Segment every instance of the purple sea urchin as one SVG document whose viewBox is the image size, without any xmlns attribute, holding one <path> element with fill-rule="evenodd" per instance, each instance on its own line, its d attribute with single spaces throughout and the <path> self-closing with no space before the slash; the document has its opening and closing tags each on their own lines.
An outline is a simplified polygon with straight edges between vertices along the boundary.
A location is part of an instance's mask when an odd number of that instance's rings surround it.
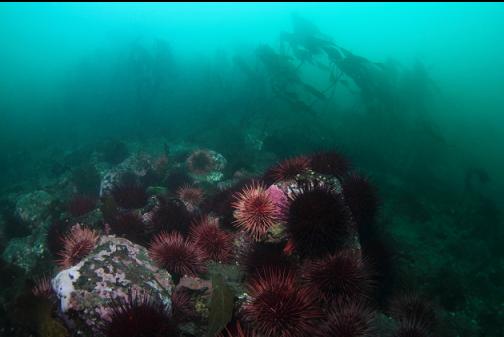
<svg viewBox="0 0 504 337">
<path fill-rule="evenodd" d="M 110 320 L 104 323 L 103 328 L 103 332 L 106 337 L 136 337 L 140 336 L 159 337 L 165 337 L 176 336 L 173 324 L 171 323 L 170 314 L 165 304 L 159 300 L 155 299 L 148 295 L 130 294 L 127 300 L 114 301 L 110 308 Z"/>
<path fill-rule="evenodd" d="M 312 155 L 310 159 L 310 166 L 313 171 L 323 174 L 328 175 L 332 175 L 338 177 L 343 177 L 348 171 L 350 166 L 348 160 L 340 154 L 336 152 L 323 152 Z"/>
<path fill-rule="evenodd" d="M 185 234 L 188 232 L 190 221 L 191 223 L 191 215 L 188 211 L 185 206 L 180 200 L 176 199 L 158 198 L 159 204 L 154 208 L 151 220 L 148 227 L 151 232 L 155 234 L 159 233 L 162 231 L 171 231 L 175 230 Z"/>
<path fill-rule="evenodd" d="M 393 318 L 400 322 L 415 322 L 415 325 L 420 325 L 426 328 L 430 328 L 436 323 L 436 314 L 432 304 L 415 293 L 404 293 L 392 300 L 390 307 L 390 313 Z"/>
<path fill-rule="evenodd" d="M 297 286 L 294 273 L 290 271 L 272 269 L 268 268 L 257 274 L 250 282 L 248 286 L 251 301 L 243 305 L 243 319 L 251 324 L 254 330 L 264 337 L 305 337 L 312 336 L 317 329 L 319 320 L 322 316 L 320 309 L 316 303 L 316 298 L 312 292 L 307 288 L 300 288 Z"/>
<path fill-rule="evenodd" d="M 139 184 L 131 182 L 122 182 L 122 183 L 114 187 L 111 192 L 114 199 L 117 204 L 121 207 L 127 209 L 135 209 L 140 208 L 146 205 L 148 198 L 145 188 Z"/>
<path fill-rule="evenodd" d="M 367 269 L 359 254 L 352 250 L 346 249 L 316 260 L 308 262 L 304 268 L 303 276 L 308 286 L 312 288 L 327 302 L 350 298 L 355 299 L 369 295 L 369 293 L 372 287 L 372 283 Z"/>
<path fill-rule="evenodd" d="M 327 322 L 325 326 L 325 336 L 352 337 L 370 337 L 375 336 L 375 315 L 373 311 L 362 302 L 354 301 L 343 301 L 338 303 L 337 303 L 330 309 Z"/>
<path fill-rule="evenodd" d="M 146 229 L 144 224 L 142 218 L 138 212 L 134 211 L 127 212 L 118 214 L 110 221 L 109 225 L 113 233 L 123 237 L 133 242 L 143 245 L 148 241 L 147 238 Z"/>
<path fill-rule="evenodd" d="M 270 174 L 275 181 L 284 181 L 291 180 L 295 179 L 297 175 L 306 172 L 310 167 L 310 158 L 303 156 L 299 156 L 284 160 L 280 162 L 270 169 Z"/>
<path fill-rule="evenodd" d="M 291 237 L 297 253 L 304 257 L 319 257 L 333 252 L 345 242 L 349 236 L 351 225 L 351 219 L 350 214 L 341 196 L 330 187 L 319 183 L 308 183 L 303 185 L 299 192 L 295 193 L 293 197 L 287 212 L 287 230 Z"/>
</svg>

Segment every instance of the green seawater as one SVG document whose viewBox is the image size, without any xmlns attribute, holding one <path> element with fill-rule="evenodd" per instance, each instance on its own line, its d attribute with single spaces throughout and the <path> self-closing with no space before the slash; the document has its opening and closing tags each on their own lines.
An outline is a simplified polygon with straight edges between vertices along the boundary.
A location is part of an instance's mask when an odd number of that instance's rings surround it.
<svg viewBox="0 0 504 337">
<path fill-rule="evenodd" d="M 380 204 L 371 236 L 380 238 L 378 252 L 394 255 L 379 267 L 378 288 L 373 305 L 382 314 L 382 328 L 390 323 L 388 307 L 397 292 L 412 288 L 436 307 L 436 327 L 430 332 L 435 336 L 504 336 L 504 213 L 504 5 L 500 3 L 88 3 L 5 3 L 0 4 L 0 287 L 0 336 L 64 336 L 64 322 L 59 320 L 56 307 L 32 303 L 31 287 L 42 275 L 54 276 L 61 268 L 49 241 L 57 222 L 64 235 L 70 223 L 83 222 L 103 234 L 122 210 L 102 192 L 104 176 L 131 156 L 146 159 L 151 169 L 137 168 L 149 198 L 174 198 L 192 169 L 187 159 L 197 148 L 212 151 L 215 173 L 191 181 L 203 190 L 206 200 L 216 200 L 210 211 L 215 211 L 224 201 L 213 198 L 221 189 L 232 188 L 243 178 L 258 178 L 279 160 L 333 150 L 348 159 L 354 172 L 366 177 L 376 189 Z M 85 218 L 73 215 L 71 205 L 76 195 L 92 198 L 95 212 Z M 283 227 L 275 228 L 274 239 L 284 240 Z M 137 241 L 148 247 L 151 237 L 144 233 Z M 206 212 L 203 206 L 189 209 L 192 215 Z M 36 218 L 23 218 L 24 212 L 36 214 Z"/>
</svg>

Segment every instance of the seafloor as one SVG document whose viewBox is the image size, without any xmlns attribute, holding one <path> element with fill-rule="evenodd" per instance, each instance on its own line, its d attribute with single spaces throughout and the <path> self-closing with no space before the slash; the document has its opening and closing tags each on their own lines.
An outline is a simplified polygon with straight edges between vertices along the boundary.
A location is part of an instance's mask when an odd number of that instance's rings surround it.
<svg viewBox="0 0 504 337">
<path fill-rule="evenodd" d="M 12 184 L 3 191 L 1 201 L 2 256 L 1 267 L 2 336 L 287 336 L 501 336 L 502 307 L 499 284 L 503 268 L 497 265 L 499 246 L 488 245 L 487 232 L 471 224 L 498 222 L 498 212 L 476 191 L 461 200 L 432 191 L 408 191 L 409 184 L 398 177 L 355 167 L 344 154 L 330 150 L 282 158 L 253 145 L 247 151 L 250 162 L 245 167 L 235 159 L 197 144 L 152 140 L 131 142 L 109 141 L 56 155 L 52 152 L 40 161 L 51 164 L 37 171 L 41 174 L 24 183 Z"/>
</svg>

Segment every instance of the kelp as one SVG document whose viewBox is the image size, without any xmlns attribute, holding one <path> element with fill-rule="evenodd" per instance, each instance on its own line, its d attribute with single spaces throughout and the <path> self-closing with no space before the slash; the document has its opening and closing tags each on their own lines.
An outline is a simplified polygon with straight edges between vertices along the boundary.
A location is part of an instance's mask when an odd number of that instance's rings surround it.
<svg viewBox="0 0 504 337">
<path fill-rule="evenodd" d="M 212 292 L 209 309 L 209 320 L 207 336 L 209 337 L 213 337 L 223 330 L 230 321 L 231 321 L 234 304 L 234 295 L 231 289 L 225 282 L 222 276 L 218 274 L 212 274 Z"/>
</svg>

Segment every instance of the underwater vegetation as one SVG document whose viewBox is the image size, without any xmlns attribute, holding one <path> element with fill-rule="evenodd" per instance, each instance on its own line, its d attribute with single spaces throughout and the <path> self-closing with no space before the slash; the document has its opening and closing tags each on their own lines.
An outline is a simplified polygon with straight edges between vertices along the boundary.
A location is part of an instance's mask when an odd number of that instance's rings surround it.
<svg viewBox="0 0 504 337">
<path fill-rule="evenodd" d="M 57 144 L 24 150 L 13 148 L 2 181 L 15 176 L 12 182 L 0 187 L 0 336 L 174 336 L 241 337 L 502 336 L 502 247 L 502 219 L 498 201 L 490 192 L 495 178 L 482 167 L 448 162 L 458 154 L 429 113 L 440 93 L 426 66 L 420 60 L 411 67 L 392 60 L 379 62 L 348 49 L 301 16 L 292 15 L 292 30 L 280 33 L 278 39 L 232 52 L 218 51 L 213 58 L 195 54 L 186 60 L 161 37 L 147 43 L 140 38 L 106 55 L 98 51 L 81 62 L 68 77 L 63 90 L 65 108 L 83 117 L 77 121 L 66 115 L 54 123 Z M 14 164 L 33 167 L 15 173 Z"/>
</svg>

